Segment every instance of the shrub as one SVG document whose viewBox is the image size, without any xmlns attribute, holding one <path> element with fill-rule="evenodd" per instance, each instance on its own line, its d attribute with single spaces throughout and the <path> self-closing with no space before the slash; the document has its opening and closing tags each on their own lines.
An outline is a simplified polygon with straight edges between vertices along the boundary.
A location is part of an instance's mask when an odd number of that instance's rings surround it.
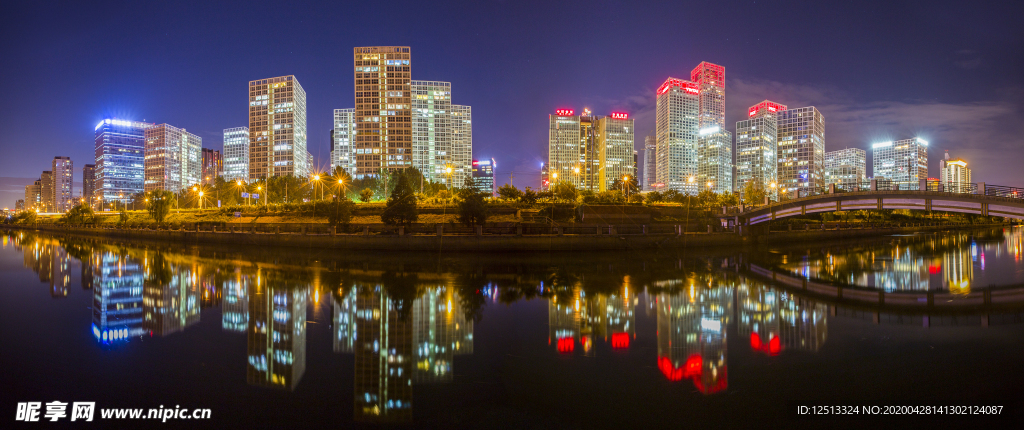
<svg viewBox="0 0 1024 430">
<path fill-rule="evenodd" d="M 417 221 L 418 217 L 417 201 L 414 193 L 410 185 L 407 177 L 403 174 L 399 174 L 395 185 L 389 198 L 386 203 L 386 207 L 381 216 L 382 223 L 394 225 L 401 224 L 409 224 Z"/>
<path fill-rule="evenodd" d="M 485 224 L 489 214 L 488 204 L 485 199 L 485 194 L 481 193 L 473 193 L 463 196 L 458 203 L 458 216 L 459 222 L 465 225 L 481 225 Z"/>
<path fill-rule="evenodd" d="M 374 195 L 374 191 L 373 190 L 369 188 L 364 188 L 359 194 L 359 200 L 364 203 L 370 202 Z"/>
</svg>

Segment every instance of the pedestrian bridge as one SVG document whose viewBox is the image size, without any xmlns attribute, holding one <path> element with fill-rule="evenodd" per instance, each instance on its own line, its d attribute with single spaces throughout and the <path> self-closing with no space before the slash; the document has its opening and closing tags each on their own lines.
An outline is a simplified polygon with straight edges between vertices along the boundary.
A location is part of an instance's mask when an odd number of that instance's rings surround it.
<svg viewBox="0 0 1024 430">
<path fill-rule="evenodd" d="M 873 186 L 862 191 L 838 192 L 833 185 L 827 193 L 778 202 L 741 211 L 737 216 L 737 220 L 743 225 L 754 225 L 772 220 L 814 213 L 855 210 L 888 209 L 903 209 L 950 212 L 1007 217 L 1024 220 L 1024 189 L 991 185 L 987 186 L 983 183 L 971 184 L 971 192 L 942 192 L 943 187 L 922 181 L 920 190 L 879 190 Z"/>
</svg>

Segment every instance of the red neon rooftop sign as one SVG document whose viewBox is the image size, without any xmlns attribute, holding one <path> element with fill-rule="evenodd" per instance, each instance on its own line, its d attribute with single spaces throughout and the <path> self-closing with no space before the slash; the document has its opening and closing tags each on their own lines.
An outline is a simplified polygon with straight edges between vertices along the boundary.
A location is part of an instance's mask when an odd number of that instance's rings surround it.
<svg viewBox="0 0 1024 430">
<path fill-rule="evenodd" d="M 611 118 L 616 119 L 626 120 L 628 117 L 628 113 L 614 112 L 610 113 Z"/>
<path fill-rule="evenodd" d="M 770 113 L 775 113 L 787 110 L 787 106 L 766 100 L 756 105 L 751 107 L 748 112 L 748 116 L 752 117 L 756 115 L 762 111 L 766 111 Z"/>
<path fill-rule="evenodd" d="M 673 87 L 677 87 L 691 94 L 699 94 L 699 90 L 696 83 L 675 78 L 668 78 L 658 89 L 656 93 L 658 95 L 666 93 Z"/>
<path fill-rule="evenodd" d="M 574 110 L 570 109 L 557 109 L 556 111 L 556 115 L 559 116 L 571 116 L 574 114 Z"/>
</svg>

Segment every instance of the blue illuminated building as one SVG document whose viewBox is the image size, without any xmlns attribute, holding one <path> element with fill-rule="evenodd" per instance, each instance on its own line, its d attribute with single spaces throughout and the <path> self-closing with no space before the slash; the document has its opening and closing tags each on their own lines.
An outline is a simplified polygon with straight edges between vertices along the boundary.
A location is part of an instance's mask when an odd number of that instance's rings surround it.
<svg viewBox="0 0 1024 430">
<path fill-rule="evenodd" d="M 117 119 L 105 119 L 95 126 L 95 158 L 96 196 L 102 198 L 102 204 L 118 201 L 127 202 L 132 195 L 144 191 L 144 162 L 145 130 L 154 124 Z M 109 210 L 109 205 L 103 207 Z"/>
</svg>

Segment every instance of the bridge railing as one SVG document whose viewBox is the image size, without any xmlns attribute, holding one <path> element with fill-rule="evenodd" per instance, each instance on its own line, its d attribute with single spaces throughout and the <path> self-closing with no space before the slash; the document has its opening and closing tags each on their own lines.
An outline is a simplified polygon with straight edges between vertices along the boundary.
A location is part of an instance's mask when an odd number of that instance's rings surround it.
<svg viewBox="0 0 1024 430">
<path fill-rule="evenodd" d="M 1024 199 L 1024 188 L 995 185 L 984 185 L 984 195 L 988 196 L 1013 198 L 1020 199 Z M 977 188 L 975 192 L 977 193 Z"/>
</svg>

